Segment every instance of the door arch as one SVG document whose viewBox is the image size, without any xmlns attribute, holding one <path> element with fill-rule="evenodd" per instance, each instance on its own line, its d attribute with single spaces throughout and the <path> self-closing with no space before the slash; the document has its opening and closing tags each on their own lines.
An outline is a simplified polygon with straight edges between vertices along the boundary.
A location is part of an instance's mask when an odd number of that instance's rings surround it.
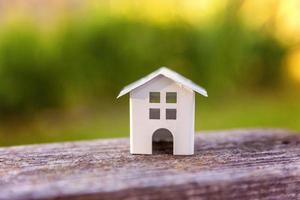
<svg viewBox="0 0 300 200">
<path fill-rule="evenodd" d="M 172 134 L 169 130 L 164 128 L 160 128 L 155 131 L 152 136 L 152 154 L 173 154 L 174 139 Z"/>
</svg>

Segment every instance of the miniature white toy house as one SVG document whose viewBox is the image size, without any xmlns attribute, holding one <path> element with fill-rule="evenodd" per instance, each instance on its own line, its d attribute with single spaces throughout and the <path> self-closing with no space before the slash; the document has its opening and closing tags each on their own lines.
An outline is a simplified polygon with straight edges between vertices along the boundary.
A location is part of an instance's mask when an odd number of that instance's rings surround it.
<svg viewBox="0 0 300 200">
<path fill-rule="evenodd" d="M 207 96 L 206 90 L 189 80 L 175 72 L 165 67 L 163 67 L 141 79 L 125 87 L 118 96 L 118 98 L 130 92 L 130 153 L 135 154 L 152 154 L 152 147 L 153 141 L 173 141 L 173 155 L 190 155 L 194 154 L 194 134 L 195 106 L 195 92 Z"/>
</svg>

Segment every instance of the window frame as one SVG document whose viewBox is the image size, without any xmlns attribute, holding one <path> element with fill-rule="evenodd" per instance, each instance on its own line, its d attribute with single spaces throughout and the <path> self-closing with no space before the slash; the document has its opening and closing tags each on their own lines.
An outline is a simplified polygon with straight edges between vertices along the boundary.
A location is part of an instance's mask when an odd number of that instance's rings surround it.
<svg viewBox="0 0 300 200">
<path fill-rule="evenodd" d="M 165 110 L 165 114 L 166 120 L 177 120 L 177 109 L 175 108 L 166 108 Z M 175 117 L 173 117 L 174 113 L 171 113 L 171 117 L 170 118 L 170 113 L 169 113 L 171 110 L 171 112 L 175 111 Z M 168 112 L 169 114 L 168 116 Z"/>
<path fill-rule="evenodd" d="M 175 104 L 177 103 L 177 92 L 166 92 L 166 100 L 165 98 L 166 103 Z M 175 99 L 174 103 L 172 100 L 174 100 Z M 174 95 L 175 94 L 175 96 L 171 96 Z M 169 103 L 168 101 L 169 99 Z"/>
<path fill-rule="evenodd" d="M 149 108 L 149 120 L 160 120 L 161 118 L 161 114 L 160 110 L 162 109 L 158 108 Z M 157 112 L 158 110 L 158 116 L 159 117 L 155 116 L 157 113 L 154 112 Z M 154 114 L 154 117 L 153 116 Z"/>
<path fill-rule="evenodd" d="M 161 96 L 160 92 L 149 92 L 149 103 L 161 103 Z M 158 97 L 154 95 L 157 95 L 158 93 Z"/>
</svg>

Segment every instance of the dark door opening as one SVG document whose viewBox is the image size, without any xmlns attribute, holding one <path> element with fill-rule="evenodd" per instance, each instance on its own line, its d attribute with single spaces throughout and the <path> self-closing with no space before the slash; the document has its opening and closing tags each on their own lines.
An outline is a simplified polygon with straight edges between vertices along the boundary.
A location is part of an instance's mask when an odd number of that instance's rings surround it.
<svg viewBox="0 0 300 200">
<path fill-rule="evenodd" d="M 169 130 L 165 129 L 161 128 L 163 129 L 159 129 L 154 132 L 152 138 L 152 154 L 173 154 L 173 136 L 171 132 Z"/>
</svg>

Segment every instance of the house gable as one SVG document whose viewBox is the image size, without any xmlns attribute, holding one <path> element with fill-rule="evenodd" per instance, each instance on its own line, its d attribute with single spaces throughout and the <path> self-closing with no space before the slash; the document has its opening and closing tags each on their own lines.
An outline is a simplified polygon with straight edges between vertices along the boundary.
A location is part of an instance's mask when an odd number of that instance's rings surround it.
<svg viewBox="0 0 300 200">
<path fill-rule="evenodd" d="M 187 79 L 179 74 L 165 67 L 163 67 L 141 79 L 123 88 L 123 89 L 119 94 L 117 98 L 118 98 L 142 86 L 148 82 L 159 76 L 163 76 L 168 78 L 174 81 L 179 84 L 184 86 L 202 95 L 207 97 L 207 91 L 203 88 L 200 86 L 199 86 L 188 79 Z"/>
</svg>

